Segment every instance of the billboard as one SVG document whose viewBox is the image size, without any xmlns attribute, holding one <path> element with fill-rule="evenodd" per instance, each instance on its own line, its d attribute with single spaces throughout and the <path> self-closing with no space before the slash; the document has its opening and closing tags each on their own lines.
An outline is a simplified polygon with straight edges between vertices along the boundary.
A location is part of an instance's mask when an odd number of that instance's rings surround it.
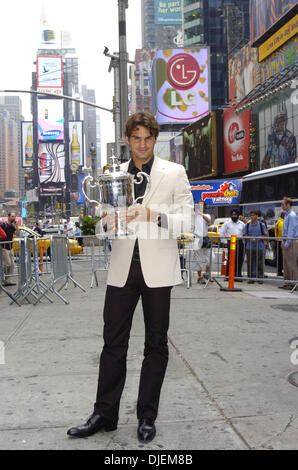
<svg viewBox="0 0 298 470">
<path fill-rule="evenodd" d="M 182 24 L 182 0 L 175 0 L 177 1 L 169 0 L 155 0 L 155 24 L 167 25 Z"/>
<path fill-rule="evenodd" d="M 250 0 L 250 18 L 251 38 L 252 42 L 256 41 L 260 37 L 273 25 L 293 7 L 296 5 L 297 1 L 291 0 Z"/>
<path fill-rule="evenodd" d="M 38 141 L 64 141 L 64 122 L 63 103 L 63 99 L 48 99 L 38 98 Z"/>
<path fill-rule="evenodd" d="M 241 191 L 242 187 L 242 179 L 228 179 L 224 180 L 219 180 L 207 181 L 195 183 L 191 183 L 191 189 L 195 204 L 201 201 L 205 201 L 207 205 L 236 205 L 240 204 Z"/>
<path fill-rule="evenodd" d="M 298 35 L 294 39 L 289 41 L 280 48 L 269 57 L 259 64 L 258 77 L 258 83 L 264 82 L 276 74 L 277 74 L 288 68 L 294 64 L 298 62 Z"/>
<path fill-rule="evenodd" d="M 190 123 L 195 121 L 209 113 L 210 107 L 210 88 L 209 83 L 210 79 L 209 72 L 209 49 L 205 47 L 198 49 L 175 49 L 157 50 L 153 68 L 153 88 L 152 93 L 154 96 L 154 113 L 159 124 L 186 123 Z"/>
<path fill-rule="evenodd" d="M 21 135 L 22 143 L 21 147 L 22 151 L 22 167 L 25 168 L 32 168 L 33 166 L 33 157 L 34 159 L 33 151 L 33 123 L 30 121 L 23 121 L 21 124 Z"/>
<path fill-rule="evenodd" d="M 212 111 L 209 115 L 186 127 L 183 131 L 183 150 L 184 148 L 183 163 L 189 179 L 200 178 L 210 176 L 216 176 L 217 172 L 217 142 L 216 119 L 216 113 Z"/>
<path fill-rule="evenodd" d="M 38 170 L 39 180 L 41 184 L 54 183 L 65 183 L 65 155 L 64 144 L 60 143 L 43 143 L 38 145 Z"/>
<path fill-rule="evenodd" d="M 58 95 L 63 94 L 63 65 L 61 56 L 37 56 L 37 91 L 41 91 L 51 93 Z"/>
<path fill-rule="evenodd" d="M 246 96 L 256 87 L 259 67 L 258 60 L 258 53 L 257 48 L 251 47 L 251 43 L 249 43 L 240 50 L 229 59 L 229 100 L 232 105 L 239 102 Z"/>
<path fill-rule="evenodd" d="M 259 61 L 262 61 L 271 54 L 278 49 L 289 40 L 297 35 L 298 31 L 298 14 L 290 20 L 269 38 L 265 42 L 260 45 L 259 50 Z"/>
<path fill-rule="evenodd" d="M 260 169 L 266 169 L 297 162 L 298 112 L 298 106 L 292 102 L 290 96 L 279 94 L 277 103 L 275 100 L 267 103 L 259 112 L 258 117 L 260 164 Z"/>
<path fill-rule="evenodd" d="M 173 162 L 183 165 L 183 136 L 182 134 L 175 137 L 173 137 L 170 141 L 170 160 Z"/>
<path fill-rule="evenodd" d="M 83 121 L 69 121 L 69 145 L 70 165 L 76 165 L 77 167 L 84 166 L 84 151 L 83 128 Z"/>
<path fill-rule="evenodd" d="M 250 110 L 239 114 L 236 114 L 234 106 L 223 111 L 223 129 L 224 151 L 224 173 L 231 173 L 248 170 L 249 168 L 249 157 L 250 135 Z"/>
</svg>

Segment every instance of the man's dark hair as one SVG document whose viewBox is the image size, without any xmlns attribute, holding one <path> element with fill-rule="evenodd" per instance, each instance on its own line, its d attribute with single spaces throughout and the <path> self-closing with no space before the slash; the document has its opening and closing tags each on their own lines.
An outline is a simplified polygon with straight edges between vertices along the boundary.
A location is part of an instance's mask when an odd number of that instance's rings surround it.
<svg viewBox="0 0 298 470">
<path fill-rule="evenodd" d="M 129 138 L 134 130 L 139 126 L 142 126 L 148 129 L 153 137 L 157 138 L 159 134 L 159 126 L 155 118 L 151 113 L 147 112 L 138 112 L 136 113 L 131 115 L 127 121 L 126 124 L 125 135 Z"/>
<path fill-rule="evenodd" d="M 287 197 L 283 197 L 283 199 L 285 202 L 285 203 L 290 205 L 291 208 L 293 204 L 293 200 L 291 198 Z"/>
<path fill-rule="evenodd" d="M 258 215 L 258 212 L 256 210 L 252 210 L 248 213 L 251 215 L 251 214 Z"/>
</svg>

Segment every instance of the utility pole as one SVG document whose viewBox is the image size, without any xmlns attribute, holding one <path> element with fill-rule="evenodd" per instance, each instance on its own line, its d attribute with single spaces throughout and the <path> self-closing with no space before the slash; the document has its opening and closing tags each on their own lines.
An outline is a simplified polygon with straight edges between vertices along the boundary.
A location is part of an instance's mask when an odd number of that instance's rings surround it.
<svg viewBox="0 0 298 470">
<path fill-rule="evenodd" d="M 120 160 L 125 161 L 129 159 L 128 155 L 128 151 L 125 138 L 125 124 L 128 118 L 128 90 L 127 67 L 128 60 L 126 38 L 126 10 L 128 7 L 128 0 L 118 0 L 118 7 L 119 29 L 119 57 L 120 85 L 120 128 L 121 132 L 120 141 L 120 153 L 121 151 Z"/>
</svg>

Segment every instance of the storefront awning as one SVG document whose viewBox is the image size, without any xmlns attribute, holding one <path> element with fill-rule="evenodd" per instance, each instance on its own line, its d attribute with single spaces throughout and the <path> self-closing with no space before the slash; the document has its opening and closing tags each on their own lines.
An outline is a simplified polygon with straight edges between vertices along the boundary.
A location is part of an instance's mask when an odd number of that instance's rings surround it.
<svg viewBox="0 0 298 470">
<path fill-rule="evenodd" d="M 242 112 L 254 105 L 256 105 L 266 101 L 284 89 L 293 86 L 293 92 L 295 88 L 298 88 L 298 64 L 296 63 L 291 66 L 287 68 L 275 75 L 271 77 L 266 81 L 261 83 L 255 88 L 246 96 L 235 106 L 237 112 Z M 297 83 L 294 81 L 297 80 Z"/>
</svg>

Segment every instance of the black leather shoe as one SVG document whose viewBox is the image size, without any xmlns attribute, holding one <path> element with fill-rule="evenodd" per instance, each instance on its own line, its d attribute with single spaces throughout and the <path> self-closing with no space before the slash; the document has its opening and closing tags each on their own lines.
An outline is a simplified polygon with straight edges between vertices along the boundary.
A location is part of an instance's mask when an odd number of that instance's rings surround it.
<svg viewBox="0 0 298 470">
<path fill-rule="evenodd" d="M 138 435 L 138 437 L 139 441 L 144 442 L 149 442 L 153 440 L 155 436 L 156 432 L 156 429 L 153 420 L 145 418 L 139 420 Z"/>
<path fill-rule="evenodd" d="M 93 414 L 88 420 L 85 424 L 80 426 L 71 428 L 67 431 L 67 435 L 80 438 L 83 437 L 87 437 L 92 435 L 101 430 L 108 431 L 106 432 L 112 431 L 117 429 L 117 423 L 113 422 L 114 421 L 109 421 L 97 414 Z"/>
</svg>

